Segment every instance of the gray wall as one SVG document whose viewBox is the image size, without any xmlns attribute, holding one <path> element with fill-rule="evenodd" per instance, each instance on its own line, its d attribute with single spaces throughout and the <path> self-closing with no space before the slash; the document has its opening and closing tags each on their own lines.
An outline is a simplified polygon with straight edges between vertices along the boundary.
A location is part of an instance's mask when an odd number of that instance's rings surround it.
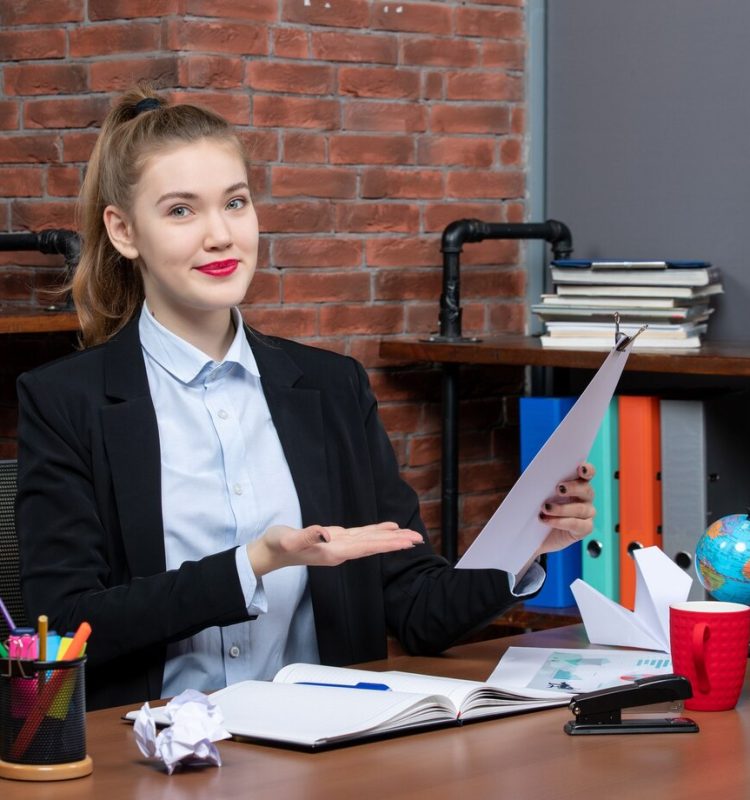
<svg viewBox="0 0 750 800">
<path fill-rule="evenodd" d="M 576 257 L 705 259 L 721 267 L 725 292 L 710 323 L 708 339 L 750 341 L 750 100 L 750 2 L 746 0 L 549 0 L 547 7 L 547 43 L 546 216 L 567 222 L 573 233 Z"/>
</svg>

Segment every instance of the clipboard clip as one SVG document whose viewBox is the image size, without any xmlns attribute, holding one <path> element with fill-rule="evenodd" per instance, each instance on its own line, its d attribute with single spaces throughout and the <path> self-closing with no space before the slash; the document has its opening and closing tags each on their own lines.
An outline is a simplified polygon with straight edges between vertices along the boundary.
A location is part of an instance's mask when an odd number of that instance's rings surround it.
<svg viewBox="0 0 750 800">
<path fill-rule="evenodd" d="M 565 723 L 564 731 L 571 735 L 657 733 L 694 733 L 699 731 L 698 725 L 692 720 L 684 717 L 649 718 L 633 718 L 622 721 L 622 709 L 688 698 L 692 697 L 692 688 L 688 679 L 682 675 L 669 674 L 639 679 L 629 684 L 578 695 L 571 700 L 569 706 L 576 718 Z"/>
<path fill-rule="evenodd" d="M 643 325 L 631 336 L 628 335 L 620 331 L 620 317 L 619 312 L 614 312 L 615 328 L 615 349 L 621 352 L 645 330 L 648 328 L 648 324 Z"/>
<path fill-rule="evenodd" d="M 12 658 L 0 660 L 0 677 L 5 678 L 15 678 L 30 679 L 34 678 L 36 673 L 33 660 L 23 659 L 12 657 Z"/>
</svg>

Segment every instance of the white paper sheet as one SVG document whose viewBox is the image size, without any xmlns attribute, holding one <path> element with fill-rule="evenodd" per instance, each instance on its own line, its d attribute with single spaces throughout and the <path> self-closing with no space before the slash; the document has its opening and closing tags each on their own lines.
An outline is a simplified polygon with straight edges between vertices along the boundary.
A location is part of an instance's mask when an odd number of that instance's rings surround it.
<svg viewBox="0 0 750 800">
<path fill-rule="evenodd" d="M 538 519 L 543 503 L 553 497 L 558 483 L 576 477 L 578 465 L 585 462 L 626 363 L 632 342 L 620 351 L 613 349 L 574 405 L 519 478 L 496 511 L 456 565 L 457 568 L 496 568 L 517 574 L 533 555 L 551 530 Z"/>
<path fill-rule="evenodd" d="M 580 579 L 573 582 L 571 589 L 577 604 L 590 642 L 596 644 L 635 647 L 669 652 L 669 604 L 686 601 L 692 584 L 692 578 L 671 560 L 660 548 L 654 546 L 633 551 L 636 567 L 636 583 L 634 611 L 627 609 L 616 603 Z"/>
<path fill-rule="evenodd" d="M 146 702 L 135 715 L 134 726 L 134 735 L 138 748 L 144 756 L 161 760 L 170 776 L 178 765 L 208 765 L 221 766 L 221 756 L 214 742 L 231 737 L 230 733 L 224 728 L 221 710 L 205 694 L 189 688 L 171 700 L 165 707 L 153 710 Z M 164 721 L 168 726 L 157 734 L 156 721 Z"/>
</svg>

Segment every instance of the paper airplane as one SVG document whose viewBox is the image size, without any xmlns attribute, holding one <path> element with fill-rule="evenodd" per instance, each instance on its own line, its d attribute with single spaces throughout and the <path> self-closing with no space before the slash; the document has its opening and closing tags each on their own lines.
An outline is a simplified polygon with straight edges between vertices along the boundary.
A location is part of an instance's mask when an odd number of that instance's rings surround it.
<svg viewBox="0 0 750 800">
<path fill-rule="evenodd" d="M 596 644 L 632 647 L 670 652 L 669 605 L 687 600 L 692 583 L 692 578 L 658 547 L 654 546 L 633 551 L 636 569 L 635 609 L 631 611 L 614 602 L 579 578 L 570 585 L 577 604 L 590 642 Z"/>
</svg>

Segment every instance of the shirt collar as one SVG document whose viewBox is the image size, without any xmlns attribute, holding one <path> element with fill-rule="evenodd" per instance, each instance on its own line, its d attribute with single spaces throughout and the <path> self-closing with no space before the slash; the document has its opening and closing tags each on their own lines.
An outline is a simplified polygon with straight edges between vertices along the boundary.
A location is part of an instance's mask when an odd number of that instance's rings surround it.
<svg viewBox="0 0 750 800">
<path fill-rule="evenodd" d="M 199 349 L 165 328 L 150 312 L 144 300 L 139 320 L 139 333 L 142 346 L 146 353 L 176 379 L 186 384 L 192 383 L 205 369 L 214 370 L 219 364 L 231 366 L 236 364 L 255 377 L 259 377 L 260 373 L 254 355 L 246 337 L 242 317 L 238 308 L 232 308 L 231 311 L 236 330 L 234 338 L 222 362 L 216 362 Z"/>
</svg>

